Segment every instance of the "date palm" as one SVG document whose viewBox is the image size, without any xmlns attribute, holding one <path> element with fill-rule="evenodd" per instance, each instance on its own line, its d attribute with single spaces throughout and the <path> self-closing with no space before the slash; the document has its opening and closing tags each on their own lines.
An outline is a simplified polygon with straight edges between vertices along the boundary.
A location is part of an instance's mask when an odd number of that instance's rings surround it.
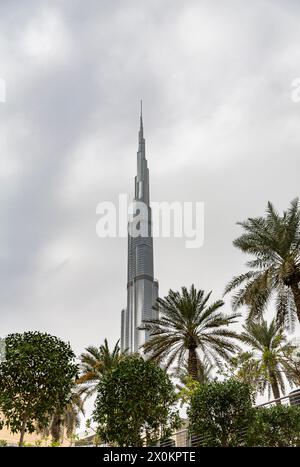
<svg viewBox="0 0 300 467">
<path fill-rule="evenodd" d="M 197 354 L 197 376 L 195 380 L 201 384 L 205 384 L 209 382 L 212 378 L 213 365 L 205 357 L 203 361 L 199 359 Z M 179 365 L 172 374 L 173 377 L 179 380 L 179 384 L 176 386 L 181 390 L 186 384 L 189 380 L 190 376 L 188 370 L 188 363 L 186 360 L 183 365 Z"/>
<path fill-rule="evenodd" d="M 192 285 L 190 290 L 182 286 L 181 293 L 170 290 L 168 295 L 163 299 L 159 297 L 154 308 L 159 311 L 160 319 L 144 321 L 144 326 L 149 331 L 150 337 L 143 347 L 145 352 L 149 354 L 149 358 L 164 364 L 167 369 L 173 364 L 183 365 L 187 356 L 188 374 L 196 381 L 199 373 L 199 362 L 205 357 L 210 361 L 220 365 L 221 359 L 228 359 L 237 349 L 237 345 L 232 341 L 238 337 L 235 332 L 227 328 L 230 324 L 234 323 L 239 315 L 235 313 L 226 315 L 219 310 L 225 303 L 220 300 L 208 305 L 211 293 L 205 295 L 204 290 L 198 290 Z"/>
<path fill-rule="evenodd" d="M 60 443 L 65 433 L 71 441 L 76 429 L 80 426 L 80 415 L 85 415 L 84 407 L 83 406 L 84 402 L 79 393 L 76 387 L 75 388 L 68 403 L 63 411 L 59 410 L 55 410 L 51 417 L 50 416 L 48 425 L 43 427 L 39 426 L 37 428 L 37 432 L 47 437 L 51 435 L 52 439 L 52 443 Z"/>
<path fill-rule="evenodd" d="M 239 353 L 231 358 L 230 362 L 226 366 L 224 370 L 219 373 L 227 378 L 225 379 L 233 378 L 237 380 L 250 386 L 256 394 L 263 394 L 265 390 L 265 379 L 261 372 L 260 363 L 255 357 L 253 352 L 248 351 Z"/>
<path fill-rule="evenodd" d="M 122 357 L 118 341 L 111 352 L 106 338 L 104 344 L 99 347 L 91 346 L 87 347 L 85 352 L 81 354 L 81 374 L 77 382 L 80 386 L 79 393 L 84 394 L 86 399 L 96 393 L 97 385 L 104 374 L 112 370 Z"/>
<path fill-rule="evenodd" d="M 298 349 L 296 345 L 295 346 L 292 350 L 292 351 L 286 354 L 286 370 L 289 378 L 294 385 L 298 388 L 300 388 L 300 352 L 299 347 Z"/>
<path fill-rule="evenodd" d="M 83 406 L 84 402 L 81 397 L 78 391 L 74 391 L 72 395 L 71 399 L 69 403 L 65 408 L 62 414 L 56 412 L 53 416 L 50 423 L 49 430 L 51 434 L 53 443 L 61 441 L 64 430 L 70 441 L 76 430 L 80 425 L 80 415 L 84 415 L 85 413 Z"/>
<path fill-rule="evenodd" d="M 275 400 L 280 398 L 280 391 L 285 394 L 285 387 L 284 376 L 290 380 L 286 358 L 286 355 L 289 355 L 293 347 L 287 340 L 284 334 L 282 324 L 273 319 L 269 326 L 267 321 L 255 322 L 249 322 L 243 327 L 243 331 L 240 336 L 241 341 L 250 347 L 253 353 L 252 358 L 256 363 L 258 372 L 263 378 L 259 378 L 262 383 L 261 388 L 261 392 L 268 388 L 270 396 L 270 389 L 271 389 Z"/>
<path fill-rule="evenodd" d="M 250 218 L 246 221 L 238 224 L 243 228 L 244 233 L 232 243 L 243 252 L 254 257 L 245 264 L 251 269 L 249 271 L 233 278 L 226 288 L 225 294 L 235 289 L 240 288 L 233 298 L 232 302 L 234 310 L 243 305 L 247 305 L 249 310 L 248 319 L 260 319 L 272 295 L 276 295 L 276 305 L 277 319 L 292 326 L 296 317 L 300 321 L 300 292 L 299 288 L 300 278 L 300 212 L 298 199 L 294 199 L 288 210 L 284 211 L 282 216 L 278 214 L 272 204 L 268 203 L 265 217 Z"/>
</svg>

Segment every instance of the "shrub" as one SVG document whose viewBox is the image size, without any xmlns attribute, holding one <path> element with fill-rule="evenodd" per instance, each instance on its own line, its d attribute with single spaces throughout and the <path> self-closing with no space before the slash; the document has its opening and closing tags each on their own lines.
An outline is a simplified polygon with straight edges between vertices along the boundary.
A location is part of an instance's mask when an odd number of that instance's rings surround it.
<svg viewBox="0 0 300 467">
<path fill-rule="evenodd" d="M 231 379 L 224 382 L 212 382 L 205 385 L 201 385 L 193 394 L 188 412 L 190 423 L 190 433 L 198 439 L 197 446 L 226 447 L 246 446 L 248 442 L 249 431 L 254 417 L 254 410 L 252 407 L 252 395 L 249 385 Z"/>
<path fill-rule="evenodd" d="M 97 432 L 101 439 L 105 442 L 120 446 L 141 446 L 155 442 L 161 437 L 168 437 L 178 426 L 178 414 L 174 407 L 176 399 L 174 387 L 165 371 L 156 364 L 137 356 L 128 356 L 118 363 L 115 369 L 105 375 L 101 380 L 98 386 L 98 391 L 93 418 L 98 426 Z"/>
<path fill-rule="evenodd" d="M 261 447 L 300 447 L 300 407 L 294 406 L 277 405 L 269 408 L 257 408 L 256 410 L 255 419 L 251 429 L 251 445 Z"/>
</svg>

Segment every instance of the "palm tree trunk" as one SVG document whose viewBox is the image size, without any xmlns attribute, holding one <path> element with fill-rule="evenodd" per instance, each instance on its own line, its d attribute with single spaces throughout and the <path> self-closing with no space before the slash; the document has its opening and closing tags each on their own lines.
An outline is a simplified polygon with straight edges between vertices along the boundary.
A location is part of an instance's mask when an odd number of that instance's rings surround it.
<svg viewBox="0 0 300 467">
<path fill-rule="evenodd" d="M 278 382 L 276 377 L 272 370 L 271 372 L 270 370 L 270 383 L 271 385 L 274 398 L 275 400 L 280 399 L 280 392 Z M 276 404 L 280 404 L 280 400 L 276 401 Z"/>
<path fill-rule="evenodd" d="M 292 284 L 291 287 L 293 295 L 296 308 L 297 312 L 298 321 L 300 322 L 300 291 L 299 286 L 296 282 L 295 284 Z"/>
<path fill-rule="evenodd" d="M 198 365 L 196 349 L 195 348 L 191 348 L 189 349 L 188 350 L 188 372 L 189 376 L 195 380 L 197 380 L 197 375 L 198 373 L 197 368 L 198 370 Z"/>
</svg>

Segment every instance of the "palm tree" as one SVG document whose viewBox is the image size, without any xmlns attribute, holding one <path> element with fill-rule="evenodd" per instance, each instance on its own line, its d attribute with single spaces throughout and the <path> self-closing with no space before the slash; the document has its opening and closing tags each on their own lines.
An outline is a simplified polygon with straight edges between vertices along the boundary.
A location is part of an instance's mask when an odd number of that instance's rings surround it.
<svg viewBox="0 0 300 467">
<path fill-rule="evenodd" d="M 294 199 L 291 204 L 289 209 L 280 216 L 269 201 L 265 217 L 251 218 L 244 222 L 240 223 L 245 232 L 232 243 L 243 252 L 255 256 L 245 264 L 251 269 L 245 273 L 233 278 L 226 288 L 225 294 L 239 287 L 239 291 L 233 297 L 233 310 L 243 305 L 248 305 L 249 309 L 248 319 L 260 319 L 273 293 L 276 293 L 276 305 L 277 317 L 280 321 L 292 325 L 296 316 L 300 323 L 300 291 L 299 287 L 300 277 L 300 212 L 298 199 Z"/>
<path fill-rule="evenodd" d="M 300 388 L 300 353 L 299 348 L 295 345 L 291 352 L 287 352 L 286 357 L 286 370 L 289 378 L 296 387 Z"/>
<path fill-rule="evenodd" d="M 51 434 L 53 444 L 54 443 L 59 443 L 65 430 L 67 436 L 71 439 L 74 434 L 76 429 L 80 426 L 80 414 L 85 415 L 85 412 L 83 406 L 84 401 L 82 399 L 78 391 L 74 390 L 72 393 L 70 400 L 62 412 L 60 410 L 56 410 L 50 419 L 49 423 L 47 427 L 39 428 L 38 426 L 38 432 L 42 432 L 45 437 Z"/>
<path fill-rule="evenodd" d="M 210 363 L 214 362 L 220 365 L 220 358 L 227 359 L 236 351 L 237 347 L 232 340 L 237 338 L 236 332 L 225 328 L 234 322 L 239 315 L 235 314 L 225 315 L 219 310 L 225 303 L 220 300 L 208 306 L 211 291 L 207 296 L 203 290 L 196 290 L 193 284 L 190 289 L 182 287 L 181 293 L 170 290 L 168 295 L 164 299 L 158 298 L 154 309 L 160 312 L 160 319 L 144 321 L 144 327 L 150 332 L 150 338 L 143 346 L 145 353 L 149 353 L 152 360 L 164 363 L 167 369 L 175 362 L 182 366 L 187 354 L 188 368 L 188 373 L 193 379 L 197 380 L 199 369 L 199 360 L 205 356 Z"/>
<path fill-rule="evenodd" d="M 283 332 L 283 326 L 277 320 L 273 319 L 270 324 L 263 320 L 259 323 L 255 322 L 248 322 L 243 328 L 244 330 L 240 336 L 241 341 L 249 346 L 253 352 L 253 360 L 256 361 L 258 374 L 263 375 L 263 382 L 261 388 L 263 392 L 268 386 L 269 394 L 271 388 L 275 400 L 280 398 L 280 390 L 285 394 L 285 388 L 284 375 L 290 380 L 287 366 L 286 355 L 290 353 L 293 347 L 287 340 Z"/>
<path fill-rule="evenodd" d="M 231 358 L 230 362 L 226 365 L 225 369 L 219 373 L 227 378 L 225 379 L 233 378 L 239 381 L 248 385 L 255 390 L 255 393 L 260 393 L 262 394 L 265 390 L 265 379 L 261 372 L 260 363 L 255 357 L 253 352 L 248 351 L 239 353 Z"/>
<path fill-rule="evenodd" d="M 196 381 L 201 384 L 205 384 L 209 382 L 212 378 L 213 365 L 210 363 L 206 357 L 202 362 L 197 355 L 197 359 L 198 363 Z M 178 388 L 182 389 L 186 384 L 189 380 L 190 376 L 188 372 L 188 364 L 186 360 L 183 364 L 177 367 L 171 375 L 179 380 Z"/>
<path fill-rule="evenodd" d="M 120 352 L 119 341 L 117 342 L 112 351 L 110 351 L 107 339 L 105 339 L 104 344 L 98 348 L 94 346 L 90 346 L 86 348 L 86 352 L 81 354 L 81 375 L 77 381 L 80 386 L 79 394 L 85 394 L 85 400 L 96 393 L 97 385 L 102 377 L 106 372 L 111 371 L 124 355 Z"/>
</svg>

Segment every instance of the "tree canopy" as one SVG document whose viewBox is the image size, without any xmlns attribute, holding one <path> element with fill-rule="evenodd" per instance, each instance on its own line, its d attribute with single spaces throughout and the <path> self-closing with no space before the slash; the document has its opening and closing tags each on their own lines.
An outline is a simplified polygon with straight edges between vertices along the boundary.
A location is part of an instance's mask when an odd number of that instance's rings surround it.
<svg viewBox="0 0 300 467">
<path fill-rule="evenodd" d="M 46 426 L 49 422 L 49 417 L 56 411 L 63 411 L 70 399 L 78 369 L 75 363 L 75 356 L 69 344 L 64 342 L 58 338 L 45 333 L 35 332 L 26 332 L 22 334 L 17 333 L 8 335 L 5 340 L 5 360 L 0 363 L 0 408 L 5 418 L 3 423 L 14 433 L 20 432 L 20 445 L 22 445 L 25 433 L 35 431 L 37 425 Z"/>
<path fill-rule="evenodd" d="M 300 279 L 300 215 L 299 200 L 295 199 L 291 203 L 290 207 L 281 215 L 277 212 L 272 203 L 269 202 L 264 217 L 249 218 L 243 222 L 238 223 L 243 229 L 243 234 L 233 242 L 234 246 L 252 257 L 246 264 L 250 270 L 233 278 L 226 287 L 225 293 L 238 289 L 233 296 L 232 302 L 234 310 L 243 305 L 247 305 L 249 311 L 248 319 L 254 319 L 261 318 L 273 294 L 276 298 L 276 306 L 277 318 L 280 322 L 284 322 L 292 327 L 295 318 L 300 321 L 300 291 L 299 287 Z"/>
<path fill-rule="evenodd" d="M 215 381 L 204 385 L 199 385 L 197 389 L 192 394 L 190 405 L 188 412 L 191 435 L 198 437 L 198 446 L 225 447 L 234 447 L 247 445 L 248 431 L 251 426 L 253 420 L 254 414 L 252 406 L 252 393 L 249 385 L 232 379 L 222 382 Z"/>
<path fill-rule="evenodd" d="M 176 399 L 175 391 L 172 383 L 165 371 L 158 366 L 154 362 L 146 361 L 138 355 L 124 357 L 113 370 L 103 376 L 97 388 L 98 392 L 93 417 L 98 426 L 98 434 L 105 442 L 119 446 L 140 446 L 154 442 L 161 438 L 168 437 L 179 424 L 179 416 L 174 406 Z"/>
<path fill-rule="evenodd" d="M 219 310 L 225 303 L 220 300 L 209 304 L 211 292 L 207 294 L 202 290 L 198 290 L 192 285 L 189 289 L 182 287 L 181 292 L 170 290 L 168 295 L 164 299 L 158 298 L 155 308 L 159 310 L 159 319 L 144 321 L 144 326 L 150 332 L 150 337 L 144 346 L 145 353 L 149 353 L 151 359 L 165 364 L 166 369 L 176 363 L 182 367 L 187 360 L 188 374 L 197 381 L 203 369 L 203 363 L 205 359 L 210 363 L 219 364 L 221 359 L 227 360 L 239 348 L 234 341 L 239 336 L 232 330 L 227 327 L 234 323 L 239 315 L 235 313 L 228 315 Z"/>
</svg>

